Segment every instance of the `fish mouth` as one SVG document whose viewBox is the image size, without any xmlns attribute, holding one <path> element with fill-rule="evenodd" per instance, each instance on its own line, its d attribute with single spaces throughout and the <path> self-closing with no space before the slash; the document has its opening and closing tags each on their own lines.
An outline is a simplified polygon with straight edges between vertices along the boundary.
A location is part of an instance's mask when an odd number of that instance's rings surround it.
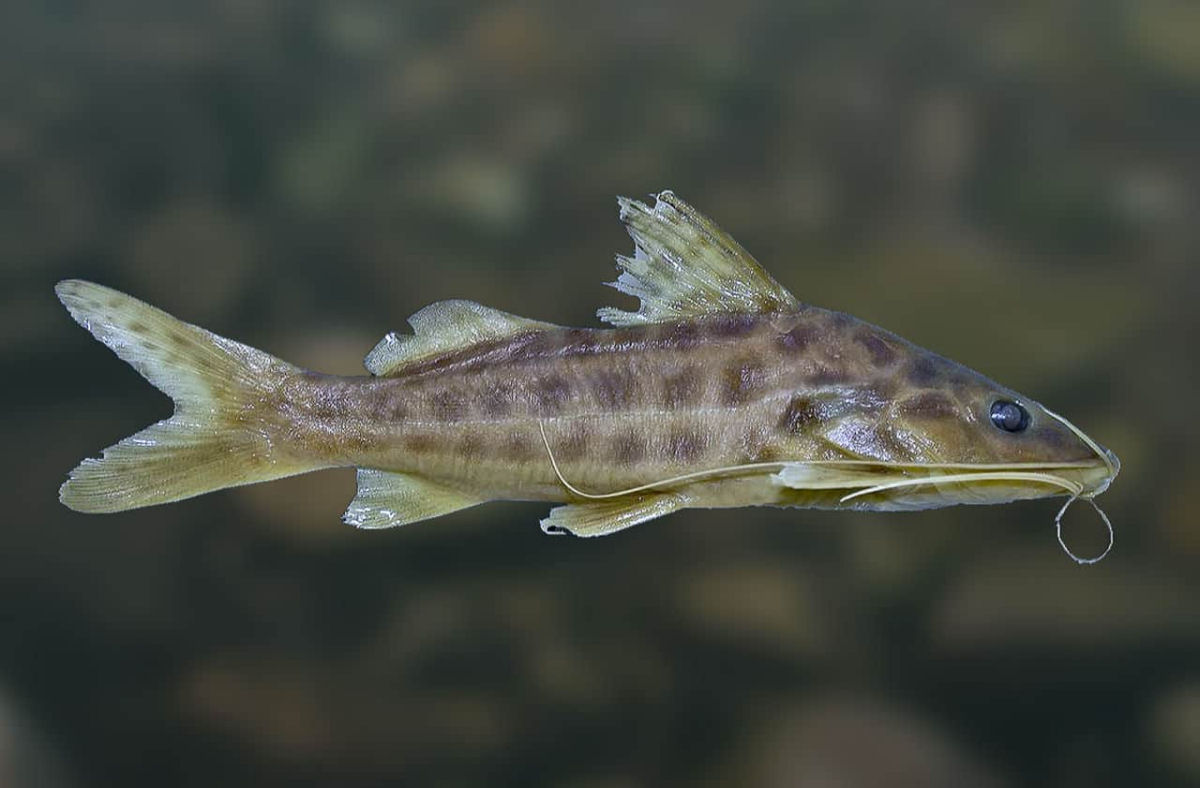
<svg viewBox="0 0 1200 788">
<path fill-rule="evenodd" d="M 1116 457 L 1112 456 L 1093 461 L 1058 463 L 950 464 L 917 464 L 865 463 L 852 470 L 844 465 L 841 469 L 845 486 L 853 488 L 838 500 L 844 504 L 870 496 L 882 496 L 892 501 L 899 508 L 925 508 L 932 505 L 958 503 L 999 503 L 1014 500 L 1062 495 L 1078 498 L 1091 499 L 1103 492 L 1115 477 Z"/>
<path fill-rule="evenodd" d="M 999 503 L 1021 499 L 1066 495 L 1073 499 L 1091 500 L 1106 491 L 1119 472 L 1120 462 L 1114 453 L 1088 440 L 1098 456 L 1094 459 L 1072 462 L 971 464 L 947 463 L 908 464 L 860 462 L 841 464 L 843 471 L 849 471 L 845 480 L 852 489 L 839 499 L 843 504 L 869 496 L 884 495 L 902 508 L 906 503 L 915 509 L 922 502 L 928 507 L 934 500 L 944 503 Z M 877 483 L 870 483 L 873 474 Z M 847 465 L 860 466 L 851 470 Z"/>
<path fill-rule="evenodd" d="M 1115 454 L 1097 443 L 1062 416 L 1046 410 L 1046 414 L 1074 434 L 1091 455 L 1067 461 L 981 462 L 920 462 L 892 461 L 862 457 L 844 459 L 784 462 L 775 476 L 776 483 L 789 488 L 837 492 L 836 503 L 854 508 L 889 509 L 922 509 L 958 504 L 989 504 L 1062 495 L 1090 501 L 1107 490 L 1119 472 L 1120 463 Z"/>
<path fill-rule="evenodd" d="M 1094 458 L 1076 462 L 1050 463 L 948 464 L 878 464 L 875 469 L 893 477 L 873 485 L 859 485 L 840 499 L 841 504 L 876 494 L 885 494 L 901 504 L 904 499 L 940 499 L 947 503 L 995 503 L 1003 501 L 1065 494 L 1070 496 L 1070 503 L 1077 499 L 1091 500 L 1105 492 L 1119 473 L 1120 461 L 1112 451 L 1104 448 L 1060 414 L 1045 410 L 1046 414 L 1061 423 L 1094 453 Z M 936 490 L 930 495 L 930 486 Z"/>
<path fill-rule="evenodd" d="M 1047 415 L 1063 424 L 1067 428 L 1082 442 L 1092 450 L 1101 462 L 1100 466 L 1095 467 L 1092 473 L 1088 474 L 1080 480 L 1083 486 L 1078 496 L 1087 499 L 1092 499 L 1106 491 L 1118 474 L 1120 469 L 1120 461 L 1112 451 L 1102 446 L 1064 417 L 1047 409 L 1043 409 Z"/>
<path fill-rule="evenodd" d="M 839 498 L 843 505 L 865 496 L 883 495 L 895 509 L 952 503 L 995 503 L 1067 493 L 1068 499 L 1054 518 L 1057 539 L 1064 552 L 1079 565 L 1090 565 L 1101 561 L 1112 549 L 1115 538 L 1113 524 L 1095 501 L 1096 497 L 1105 492 L 1119 473 L 1120 461 L 1113 452 L 1101 446 L 1064 418 L 1049 411 L 1045 412 L 1071 430 L 1095 455 L 1094 459 L 1070 463 L 1024 463 L 987 466 L 892 466 L 882 471 L 900 476 L 869 486 L 861 486 Z M 1075 500 L 1086 500 L 1098 515 L 1108 532 L 1108 544 L 1100 554 L 1090 558 L 1077 555 L 1064 541 L 1062 519 Z"/>
</svg>

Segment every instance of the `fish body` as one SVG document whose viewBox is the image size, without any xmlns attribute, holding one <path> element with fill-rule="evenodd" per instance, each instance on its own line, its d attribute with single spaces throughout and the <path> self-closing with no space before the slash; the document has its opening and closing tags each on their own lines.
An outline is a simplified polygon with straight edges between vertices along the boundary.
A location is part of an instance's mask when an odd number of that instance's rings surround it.
<svg viewBox="0 0 1200 788">
<path fill-rule="evenodd" d="M 507 314 L 465 300 L 435 303 L 410 318 L 413 334 L 390 334 L 367 356 L 368 377 L 339 377 L 310 372 L 183 322 L 124 294 L 82 281 L 61 282 L 57 293 L 76 319 L 177 401 L 176 414 L 79 465 L 61 491 L 62 502 L 80 511 L 116 511 L 181 499 L 215 489 L 332 467 L 356 466 L 360 488 L 344 519 L 363 528 L 401 525 L 499 498 L 563 502 L 543 522 L 544 530 L 589 535 L 608 533 L 684 508 L 766 505 L 869 509 L 912 509 L 1058 495 L 1093 497 L 1117 474 L 1117 459 L 1060 416 L 982 375 L 849 315 L 802 304 L 770 277 L 732 238 L 668 191 L 653 206 L 622 199 L 621 215 L 635 241 L 635 255 L 617 258 L 623 272 L 615 286 L 642 299 L 638 312 L 601 309 L 609 329 L 566 328 Z"/>
</svg>

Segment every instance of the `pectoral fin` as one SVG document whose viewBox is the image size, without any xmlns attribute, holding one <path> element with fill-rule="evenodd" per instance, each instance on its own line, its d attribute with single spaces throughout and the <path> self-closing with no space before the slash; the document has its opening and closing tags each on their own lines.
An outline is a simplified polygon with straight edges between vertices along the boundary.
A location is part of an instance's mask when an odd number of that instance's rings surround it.
<svg viewBox="0 0 1200 788">
<path fill-rule="evenodd" d="M 628 312 L 609 307 L 598 310 L 599 319 L 621 326 L 668 321 L 721 312 L 752 313 L 794 310 L 800 306 L 798 300 L 777 282 L 732 238 L 706 217 L 668 190 L 657 195 L 654 207 L 626 198 L 619 198 L 620 215 L 635 243 L 635 253 L 632 257 L 618 256 L 617 261 L 622 273 L 612 287 L 641 299 L 638 312 Z"/>
<path fill-rule="evenodd" d="M 872 487 L 882 483 L 897 479 L 903 476 L 899 471 L 890 470 L 885 466 L 841 464 L 821 464 L 797 462 L 784 463 L 782 469 L 773 475 L 773 479 L 778 485 L 799 490 L 852 490 Z"/>
<path fill-rule="evenodd" d="M 343 516 L 344 522 L 360 528 L 375 529 L 397 526 L 435 517 L 486 502 L 480 498 L 429 480 L 408 474 L 388 472 L 372 469 L 359 469 L 357 474 L 358 492 Z"/>
<path fill-rule="evenodd" d="M 605 535 L 616 532 L 684 508 L 687 502 L 685 498 L 677 494 L 667 493 L 645 493 L 607 500 L 568 504 L 554 508 L 541 523 L 542 530 L 548 534 L 570 533 L 576 536 L 589 537 Z"/>
</svg>

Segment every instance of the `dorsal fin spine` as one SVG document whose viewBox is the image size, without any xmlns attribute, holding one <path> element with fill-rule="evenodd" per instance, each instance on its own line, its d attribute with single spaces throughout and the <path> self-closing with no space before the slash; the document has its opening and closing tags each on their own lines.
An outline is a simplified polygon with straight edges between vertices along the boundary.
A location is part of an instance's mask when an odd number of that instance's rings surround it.
<svg viewBox="0 0 1200 788">
<path fill-rule="evenodd" d="M 722 312 L 754 313 L 792 310 L 800 307 L 797 299 L 777 282 L 731 237 L 710 220 L 668 190 L 657 195 L 654 207 L 624 197 L 618 198 L 620 216 L 635 244 L 634 255 L 617 255 L 617 263 L 622 273 L 610 286 L 641 299 L 638 311 L 628 312 L 607 306 L 596 313 L 601 319 L 618 326 L 660 322 Z"/>
</svg>

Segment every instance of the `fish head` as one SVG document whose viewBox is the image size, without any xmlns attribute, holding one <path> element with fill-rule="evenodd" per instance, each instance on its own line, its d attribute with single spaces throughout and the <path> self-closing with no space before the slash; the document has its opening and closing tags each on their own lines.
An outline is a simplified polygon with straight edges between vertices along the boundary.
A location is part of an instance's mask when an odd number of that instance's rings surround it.
<svg viewBox="0 0 1200 788">
<path fill-rule="evenodd" d="M 822 441 L 839 455 L 860 464 L 878 463 L 879 472 L 897 484 L 862 497 L 859 503 L 877 508 L 925 508 L 961 503 L 994 503 L 1064 494 L 1087 499 L 1100 494 L 1110 485 L 1120 468 L 1117 457 L 1064 418 L 1030 398 L 960 364 L 876 328 L 861 324 L 853 330 L 860 340 L 867 330 L 890 349 L 885 366 L 865 355 L 856 363 L 852 354 L 843 353 L 845 375 L 825 401 L 824 419 L 812 425 Z"/>
</svg>

